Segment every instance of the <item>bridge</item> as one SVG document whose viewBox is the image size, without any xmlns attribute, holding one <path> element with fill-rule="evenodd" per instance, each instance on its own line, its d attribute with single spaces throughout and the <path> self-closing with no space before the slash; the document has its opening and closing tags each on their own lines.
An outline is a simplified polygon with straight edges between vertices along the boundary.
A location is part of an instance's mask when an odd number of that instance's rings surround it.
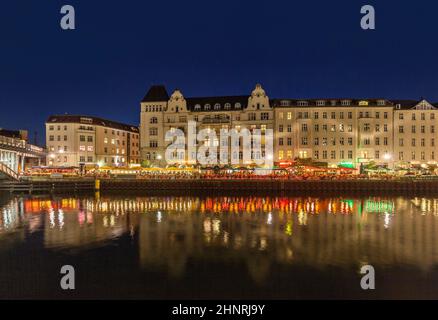
<svg viewBox="0 0 438 320">
<path fill-rule="evenodd" d="M 32 158 L 37 160 L 39 165 L 41 164 L 41 159 L 46 158 L 46 153 L 43 148 L 30 144 L 25 140 L 16 137 L 3 135 L 0 132 L 0 180 L 4 179 L 13 180 L 18 180 L 20 172 L 24 171 L 26 158 Z"/>
</svg>

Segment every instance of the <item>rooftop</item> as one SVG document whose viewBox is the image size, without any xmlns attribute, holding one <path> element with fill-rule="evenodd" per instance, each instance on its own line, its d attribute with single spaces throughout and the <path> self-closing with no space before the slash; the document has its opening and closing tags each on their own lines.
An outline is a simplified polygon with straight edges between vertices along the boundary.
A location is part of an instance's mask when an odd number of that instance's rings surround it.
<svg viewBox="0 0 438 320">
<path fill-rule="evenodd" d="M 78 123 L 86 125 L 97 125 L 105 127 L 137 133 L 139 132 L 138 127 L 131 125 L 118 122 L 97 117 L 84 115 L 51 115 L 45 123 Z"/>
</svg>

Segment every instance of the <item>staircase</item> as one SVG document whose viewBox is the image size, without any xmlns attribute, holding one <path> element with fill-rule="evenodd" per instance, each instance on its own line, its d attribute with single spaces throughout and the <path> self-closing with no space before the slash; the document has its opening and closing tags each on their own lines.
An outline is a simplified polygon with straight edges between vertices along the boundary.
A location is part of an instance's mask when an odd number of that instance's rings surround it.
<svg viewBox="0 0 438 320">
<path fill-rule="evenodd" d="M 13 170 L 9 167 L 3 163 L 0 162 L 0 179 L 6 177 L 6 179 L 18 181 L 19 179 L 19 175 Z"/>
</svg>

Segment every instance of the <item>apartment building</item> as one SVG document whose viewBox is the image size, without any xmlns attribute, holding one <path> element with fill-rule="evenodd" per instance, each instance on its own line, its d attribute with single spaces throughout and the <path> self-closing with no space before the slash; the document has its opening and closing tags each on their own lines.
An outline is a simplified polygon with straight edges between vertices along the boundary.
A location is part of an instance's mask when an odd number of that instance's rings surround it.
<svg viewBox="0 0 438 320">
<path fill-rule="evenodd" d="M 164 158 L 166 148 L 171 143 L 165 140 L 166 132 L 175 128 L 187 133 L 188 121 L 196 121 L 198 131 L 203 129 L 214 130 L 219 138 L 219 129 L 234 129 L 239 130 L 246 128 L 251 131 L 259 128 L 262 132 L 274 128 L 274 111 L 270 104 L 269 98 L 261 86 L 257 85 L 250 95 L 234 96 L 206 97 L 191 97 L 186 98 L 180 90 L 176 90 L 169 96 L 164 86 L 152 86 L 141 102 L 140 129 L 141 139 L 141 154 L 143 159 L 153 164 L 163 166 L 167 164 Z M 181 164 L 194 164 L 194 161 L 188 161 L 189 157 L 187 153 L 181 160 Z M 204 142 L 219 147 L 219 140 L 211 141 Z M 254 159 L 266 156 L 262 154 L 254 154 Z M 242 153 L 233 156 L 230 151 L 230 158 L 238 156 L 242 160 Z M 261 143 L 264 151 L 264 142 L 263 137 Z"/>
<path fill-rule="evenodd" d="M 401 100 L 399 101 L 394 101 L 394 162 L 396 166 L 401 167 L 434 165 L 437 164 L 438 156 L 436 144 L 438 141 L 437 131 L 438 127 L 438 112 L 437 105 L 434 105 L 425 100 L 417 101 Z"/>
<path fill-rule="evenodd" d="M 275 113 L 275 158 L 277 162 L 292 161 L 297 158 L 306 159 L 311 157 L 314 161 L 325 162 L 332 166 L 344 165 L 355 166 L 360 163 L 374 161 L 378 164 L 387 165 L 391 162 L 393 146 L 393 104 L 385 99 L 370 100 L 340 99 L 296 100 L 280 99 L 273 102 Z"/>
<path fill-rule="evenodd" d="M 46 123 L 46 142 L 48 154 L 47 164 L 53 166 L 72 166 L 77 167 L 81 165 L 96 166 L 121 166 L 138 165 L 140 162 L 140 155 L 139 151 L 140 145 L 138 127 L 133 126 L 92 116 L 72 115 L 54 115 L 49 117 Z"/>
<path fill-rule="evenodd" d="M 276 164 L 292 162 L 298 158 L 327 163 L 331 167 L 346 166 L 358 168 L 363 164 L 372 162 L 390 168 L 437 165 L 435 146 L 438 137 L 436 132 L 438 105 L 422 99 L 420 101 L 408 100 L 369 99 L 338 98 L 334 99 L 270 99 L 260 84 L 249 95 L 233 96 L 185 98 L 180 90 L 175 90 L 170 97 L 164 86 L 152 86 L 141 102 L 141 123 L 140 127 L 141 141 L 141 157 L 152 164 L 163 166 L 167 164 L 164 158 L 165 151 L 170 142 L 165 142 L 165 133 L 173 128 L 177 128 L 187 132 L 187 122 L 191 120 L 196 121 L 199 128 L 208 128 L 217 131 L 221 128 L 274 130 L 274 151 L 272 156 Z M 181 164 L 188 164 L 186 159 L 181 159 Z"/>
</svg>

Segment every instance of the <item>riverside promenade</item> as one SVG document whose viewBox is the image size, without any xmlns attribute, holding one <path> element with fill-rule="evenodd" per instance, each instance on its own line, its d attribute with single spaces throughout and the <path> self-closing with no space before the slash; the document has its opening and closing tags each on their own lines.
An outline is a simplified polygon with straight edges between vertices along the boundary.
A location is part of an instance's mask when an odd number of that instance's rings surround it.
<svg viewBox="0 0 438 320">
<path fill-rule="evenodd" d="M 205 191 L 212 192 L 237 192 L 241 191 L 252 192 L 316 192 L 320 193 L 329 192 L 366 192 L 425 193 L 438 193 L 438 179 L 396 179 L 386 180 L 370 179 L 316 180 L 272 179 L 125 179 L 119 179 L 115 178 L 109 179 L 77 178 L 73 179 L 67 179 L 36 181 L 0 182 L 0 192 L 23 193 L 66 193 L 98 191 L 129 192 L 142 192 L 146 193 L 157 191 L 201 192 Z"/>
</svg>

